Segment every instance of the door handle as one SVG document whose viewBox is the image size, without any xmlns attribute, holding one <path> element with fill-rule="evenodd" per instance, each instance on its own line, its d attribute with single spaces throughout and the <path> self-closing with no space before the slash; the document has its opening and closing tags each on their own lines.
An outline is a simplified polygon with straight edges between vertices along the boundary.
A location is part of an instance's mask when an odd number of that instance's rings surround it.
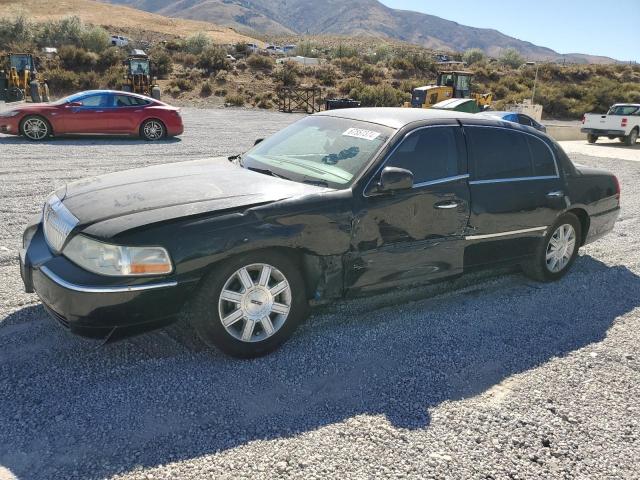
<svg viewBox="0 0 640 480">
<path fill-rule="evenodd" d="M 442 202 L 434 204 L 434 208 L 439 209 L 452 209 L 458 207 L 458 203 L 454 201 L 445 201 L 447 202 Z"/>
<path fill-rule="evenodd" d="M 564 197 L 564 192 L 560 190 L 556 191 L 552 191 L 547 193 L 546 196 L 549 198 L 560 198 Z"/>
<path fill-rule="evenodd" d="M 94 112 L 99 113 L 104 113 L 104 110 L 97 110 Z"/>
</svg>

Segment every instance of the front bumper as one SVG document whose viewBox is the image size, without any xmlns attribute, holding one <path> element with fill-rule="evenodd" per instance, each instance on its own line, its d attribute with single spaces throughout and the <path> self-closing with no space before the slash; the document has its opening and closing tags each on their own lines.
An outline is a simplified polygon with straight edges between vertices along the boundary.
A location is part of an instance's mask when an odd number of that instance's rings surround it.
<svg viewBox="0 0 640 480">
<path fill-rule="evenodd" d="M 180 282 L 171 278 L 123 279 L 102 277 L 83 270 L 62 256 L 53 255 L 45 242 L 41 225 L 26 249 L 20 252 L 20 265 L 21 275 L 27 292 L 36 292 L 47 310 L 61 325 L 79 335 L 96 338 L 113 337 L 114 330 L 119 332 L 115 336 L 126 336 L 166 325 L 175 320 L 195 286 L 193 281 Z"/>
<path fill-rule="evenodd" d="M 0 117 L 0 133 L 6 134 L 17 135 L 19 134 L 19 120 L 15 117 Z"/>
<path fill-rule="evenodd" d="M 601 136 L 625 136 L 625 130 L 612 130 L 604 129 L 586 128 L 582 128 L 581 131 L 583 133 Z"/>
</svg>

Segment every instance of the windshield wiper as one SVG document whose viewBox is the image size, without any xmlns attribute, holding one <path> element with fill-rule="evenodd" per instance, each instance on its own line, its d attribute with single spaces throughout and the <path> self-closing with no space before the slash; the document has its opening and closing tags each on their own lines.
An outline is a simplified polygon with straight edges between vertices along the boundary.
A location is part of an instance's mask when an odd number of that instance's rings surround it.
<svg viewBox="0 0 640 480">
<path fill-rule="evenodd" d="M 237 164 L 243 168 L 242 157 L 243 154 L 236 154 L 238 155 L 233 155 L 228 157 L 228 160 Z"/>
<path fill-rule="evenodd" d="M 260 169 L 253 167 L 248 167 L 249 170 L 254 171 L 258 173 L 269 175 L 274 177 L 283 179 L 288 180 L 292 180 L 289 178 L 276 173 L 271 170 L 267 169 Z"/>
<path fill-rule="evenodd" d="M 329 183 L 325 181 L 321 180 L 307 180 L 309 179 L 305 180 L 304 179 L 303 183 L 318 186 L 325 187 L 329 187 Z"/>
</svg>

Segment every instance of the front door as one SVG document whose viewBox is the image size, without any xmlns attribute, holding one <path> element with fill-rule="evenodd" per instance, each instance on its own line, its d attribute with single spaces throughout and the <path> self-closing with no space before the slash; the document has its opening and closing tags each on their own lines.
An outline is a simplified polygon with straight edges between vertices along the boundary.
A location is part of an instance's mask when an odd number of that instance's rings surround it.
<svg viewBox="0 0 640 480">
<path fill-rule="evenodd" d="M 374 193 L 372 188 L 367 188 L 362 198 L 357 201 L 353 224 L 351 253 L 347 256 L 345 285 L 350 293 L 355 293 L 420 282 L 461 272 L 463 263 L 463 237 L 469 215 L 469 191 L 467 182 L 466 153 L 461 128 L 455 125 L 421 127 L 408 134 L 371 179 L 368 186 L 375 185 L 379 180 L 380 170 L 387 165 L 411 170 L 414 175 L 413 188 L 392 193 Z"/>
<path fill-rule="evenodd" d="M 104 93 L 99 94 L 90 94 L 73 102 L 81 105 L 64 105 L 59 114 L 59 120 L 63 123 L 64 133 L 73 134 L 110 133 L 109 113 L 113 111 L 113 99 L 112 95 Z"/>
<path fill-rule="evenodd" d="M 533 254 L 542 237 L 565 207 L 563 183 L 550 147 L 539 137 L 516 129 L 484 126 L 464 125 L 469 151 L 470 189 L 472 204 L 465 259 L 466 266 L 490 264 L 517 259 Z"/>
</svg>

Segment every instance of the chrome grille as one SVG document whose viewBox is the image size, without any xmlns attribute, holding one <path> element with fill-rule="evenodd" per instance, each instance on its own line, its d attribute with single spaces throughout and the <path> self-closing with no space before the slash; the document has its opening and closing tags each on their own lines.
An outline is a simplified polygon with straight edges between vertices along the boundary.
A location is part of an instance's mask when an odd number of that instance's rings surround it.
<svg viewBox="0 0 640 480">
<path fill-rule="evenodd" d="M 47 243 L 55 253 L 60 253 L 69 234 L 79 222 L 77 218 L 67 209 L 56 195 L 52 195 L 47 201 L 44 206 L 43 219 L 44 232 Z"/>
</svg>

